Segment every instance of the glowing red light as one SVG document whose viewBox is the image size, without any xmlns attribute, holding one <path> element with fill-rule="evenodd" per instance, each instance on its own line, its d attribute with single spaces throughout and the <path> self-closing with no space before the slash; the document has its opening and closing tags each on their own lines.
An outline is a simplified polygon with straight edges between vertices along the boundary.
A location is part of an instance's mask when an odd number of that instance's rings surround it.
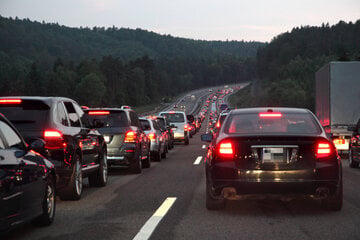
<svg viewBox="0 0 360 240">
<path fill-rule="evenodd" d="M 21 99 L 0 99 L 0 104 L 19 104 L 23 101 Z"/>
<path fill-rule="evenodd" d="M 280 118 L 282 117 L 282 113 L 278 112 L 267 112 L 263 113 L 259 113 L 259 117 L 264 118 Z"/>
<path fill-rule="evenodd" d="M 89 111 L 88 114 L 91 115 L 108 115 L 111 113 L 108 111 Z"/>
</svg>

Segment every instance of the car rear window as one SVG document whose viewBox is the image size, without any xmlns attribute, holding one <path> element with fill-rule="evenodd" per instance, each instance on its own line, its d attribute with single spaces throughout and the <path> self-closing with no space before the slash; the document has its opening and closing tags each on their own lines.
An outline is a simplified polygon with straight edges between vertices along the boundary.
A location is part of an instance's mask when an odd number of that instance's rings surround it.
<svg viewBox="0 0 360 240">
<path fill-rule="evenodd" d="M 6 116 L 15 126 L 19 131 L 40 130 L 45 128 L 50 112 L 50 107 L 44 102 L 40 100 L 23 100 L 18 104 L 0 104 L 0 112 Z"/>
<path fill-rule="evenodd" d="M 180 113 L 162 113 L 159 115 L 167 117 L 168 121 L 171 122 L 183 122 L 185 121 L 184 114 Z"/>
<path fill-rule="evenodd" d="M 151 130 L 150 122 L 147 120 L 143 119 L 139 119 L 142 130 L 145 131 Z"/>
<path fill-rule="evenodd" d="M 321 133 L 321 129 L 319 125 L 311 114 L 305 113 L 282 113 L 280 117 L 260 117 L 258 113 L 247 113 L 245 114 L 241 114 L 231 115 L 228 120 L 225 127 L 225 132 L 228 133 L 251 134 L 301 134 L 317 134 Z"/>
<path fill-rule="evenodd" d="M 107 114 L 99 115 L 89 115 L 88 113 L 88 118 L 90 122 L 92 122 L 96 119 L 101 120 L 104 122 L 104 127 L 125 127 L 129 126 L 129 122 L 126 114 L 124 111 L 120 111 L 114 112 L 108 111 L 108 113 Z"/>
</svg>

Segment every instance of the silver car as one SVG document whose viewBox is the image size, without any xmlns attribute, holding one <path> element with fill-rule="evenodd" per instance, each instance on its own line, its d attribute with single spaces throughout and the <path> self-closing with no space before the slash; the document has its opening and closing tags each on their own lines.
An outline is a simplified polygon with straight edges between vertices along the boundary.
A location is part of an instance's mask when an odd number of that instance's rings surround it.
<svg viewBox="0 0 360 240">
<path fill-rule="evenodd" d="M 156 121 L 155 119 L 147 118 L 139 118 L 142 130 L 145 132 L 150 141 L 150 152 L 151 160 L 156 161 L 160 161 L 162 157 L 163 158 L 166 158 L 166 151 L 165 140 L 163 136 L 163 134 L 160 127 Z"/>
<path fill-rule="evenodd" d="M 187 120 L 186 115 L 184 112 L 180 111 L 168 111 L 166 112 L 161 112 L 160 111 L 159 116 L 166 116 L 172 127 L 174 134 L 174 141 L 177 141 L 184 142 L 185 146 L 189 144 L 189 125 L 187 124 Z"/>
</svg>

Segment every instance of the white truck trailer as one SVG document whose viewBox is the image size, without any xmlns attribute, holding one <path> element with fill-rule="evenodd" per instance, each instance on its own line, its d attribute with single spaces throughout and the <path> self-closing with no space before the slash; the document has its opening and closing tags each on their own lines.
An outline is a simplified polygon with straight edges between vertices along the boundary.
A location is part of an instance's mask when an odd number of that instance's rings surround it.
<svg viewBox="0 0 360 240">
<path fill-rule="evenodd" d="M 360 117 L 360 61 L 354 61 L 352 62 L 330 62 L 317 71 L 315 75 L 316 81 L 316 114 L 327 133 L 332 136 L 336 147 L 340 153 L 347 153 L 349 149 L 349 144 L 352 133 L 347 130 L 347 126 L 352 126 L 356 124 Z"/>
</svg>

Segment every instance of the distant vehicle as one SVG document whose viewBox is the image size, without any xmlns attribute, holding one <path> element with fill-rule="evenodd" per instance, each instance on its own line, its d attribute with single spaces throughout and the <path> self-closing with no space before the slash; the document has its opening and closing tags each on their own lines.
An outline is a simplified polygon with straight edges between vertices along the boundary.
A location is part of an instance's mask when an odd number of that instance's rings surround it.
<svg viewBox="0 0 360 240">
<path fill-rule="evenodd" d="M 103 137 L 88 120 L 86 115 L 81 108 L 75 101 L 68 98 L 56 97 L 43 97 L 24 96 L 20 97 L 0 97 L 0 112 L 4 114 L 15 126 L 29 144 L 40 138 L 45 141 L 45 148 L 39 152 L 54 164 L 57 172 L 57 180 L 56 185 L 58 194 L 62 200 L 77 200 L 81 198 L 83 187 L 83 177 L 88 177 L 90 186 L 105 186 L 107 183 L 107 169 L 106 144 Z"/>
<path fill-rule="evenodd" d="M 258 197 L 262 198 L 268 194 L 272 196 L 304 196 L 316 198 L 322 201 L 322 205 L 325 209 L 337 211 L 342 208 L 343 198 L 342 166 L 340 157 L 338 156 L 334 145 L 316 118 L 309 110 L 290 108 L 249 108 L 245 109 L 232 110 L 229 114 L 215 139 L 212 134 L 203 134 L 201 137 L 203 141 L 211 142 L 205 162 L 206 176 L 206 206 L 210 211 L 223 208 L 227 199 L 232 200 L 238 200 Z"/>
<path fill-rule="evenodd" d="M 213 90 L 211 89 L 209 89 L 209 92 L 213 92 Z"/>
<path fill-rule="evenodd" d="M 360 117 L 360 99 L 359 95 L 360 87 L 360 61 L 356 62 L 330 62 L 316 72 L 316 114 L 325 130 L 327 134 L 332 136 L 334 143 L 340 153 L 348 153 L 350 140 L 352 133 L 347 130 L 348 126 L 354 126 Z"/>
<path fill-rule="evenodd" d="M 179 107 L 176 103 L 173 107 L 174 108 L 178 108 Z"/>
<path fill-rule="evenodd" d="M 163 132 L 162 132 L 160 127 L 156 120 L 157 119 L 149 118 L 139 118 L 142 130 L 146 133 L 150 141 L 150 149 L 151 159 L 154 161 L 160 161 L 162 157 L 163 158 L 166 158 L 166 143 L 164 138 L 163 137 Z"/>
<path fill-rule="evenodd" d="M 88 114 L 88 118 L 93 122 L 102 121 L 104 124 L 96 129 L 103 135 L 107 145 L 107 159 L 109 166 L 128 166 L 132 173 L 141 173 L 143 167 L 146 168 L 150 167 L 150 161 L 149 142 L 145 134 L 142 130 L 136 112 L 130 109 L 110 108 L 91 108 L 84 111 Z"/>
<path fill-rule="evenodd" d="M 169 111 L 167 112 L 161 112 L 160 111 L 159 116 L 166 116 L 172 126 L 172 128 L 174 132 L 174 141 L 179 141 L 184 142 L 185 146 L 189 144 L 189 126 L 187 123 L 187 119 L 185 113 L 181 111 Z"/>
<path fill-rule="evenodd" d="M 349 150 L 349 166 L 352 168 L 357 168 L 359 167 L 360 159 L 360 118 L 357 122 L 356 126 L 349 126 L 348 129 L 352 134 Z"/>
<path fill-rule="evenodd" d="M 131 107 L 126 105 L 124 105 L 120 107 L 122 108 L 120 109 L 131 109 Z"/>
<path fill-rule="evenodd" d="M 227 109 L 228 109 L 228 104 L 224 103 L 220 104 L 220 108 L 219 106 L 220 112 L 221 112 Z"/>
<path fill-rule="evenodd" d="M 191 100 L 195 100 L 196 99 L 195 95 L 191 95 Z"/>
<path fill-rule="evenodd" d="M 54 220 L 56 204 L 56 192 L 55 188 L 56 182 L 56 177 L 54 165 L 40 154 L 33 152 L 45 147 L 45 142 L 39 139 L 27 146 L 20 134 L 4 116 L 0 113 L 0 154 L 1 158 L 0 165 L 0 234 L 26 221 L 35 220 L 35 224 L 46 226 L 51 224 Z"/>
</svg>

